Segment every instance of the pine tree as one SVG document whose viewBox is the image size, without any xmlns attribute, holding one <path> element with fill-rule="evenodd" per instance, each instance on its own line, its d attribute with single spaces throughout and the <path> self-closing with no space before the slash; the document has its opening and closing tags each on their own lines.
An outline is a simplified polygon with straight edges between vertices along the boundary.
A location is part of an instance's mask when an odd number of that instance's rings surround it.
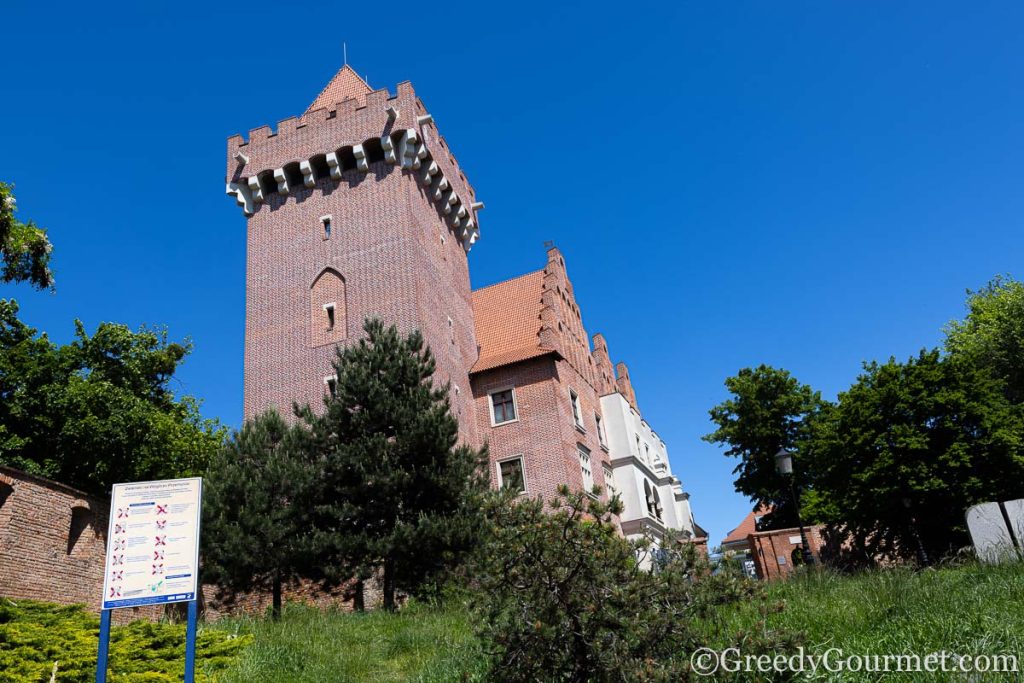
<svg viewBox="0 0 1024 683">
<path fill-rule="evenodd" d="M 486 453 L 458 444 L 458 426 L 449 406 L 448 386 L 434 386 L 435 361 L 418 330 L 403 338 L 394 326 L 386 327 L 378 320 L 365 321 L 366 338 L 338 352 L 333 363 L 336 373 L 333 394 L 326 397 L 323 413 L 315 414 L 308 406 L 300 412 L 310 427 L 312 448 L 320 457 L 313 536 L 313 550 L 337 580 L 353 578 L 361 580 L 381 570 L 384 608 L 394 610 L 396 589 L 416 595 L 473 548 L 479 532 L 481 495 L 486 491 Z"/>
<path fill-rule="evenodd" d="M 320 574 L 307 546 L 311 502 L 308 498 L 315 475 L 309 456 L 308 435 L 301 425 L 289 426 L 276 411 L 268 411 L 247 422 L 215 458 L 207 474 L 204 496 L 204 570 L 206 577 L 233 591 L 271 590 L 274 619 L 280 617 L 283 583 L 301 578 L 317 579 Z"/>
</svg>

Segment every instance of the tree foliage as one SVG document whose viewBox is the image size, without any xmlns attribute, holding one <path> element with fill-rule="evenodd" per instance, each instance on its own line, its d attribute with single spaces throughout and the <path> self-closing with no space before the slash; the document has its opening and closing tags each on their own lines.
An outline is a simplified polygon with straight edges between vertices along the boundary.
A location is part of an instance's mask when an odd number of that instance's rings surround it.
<svg viewBox="0 0 1024 683">
<path fill-rule="evenodd" d="M 690 668 L 690 654 L 715 637 L 717 646 L 736 645 L 745 654 L 767 651 L 782 652 L 793 642 L 785 635 L 764 631 L 741 636 L 709 633 L 696 626 L 715 622 L 708 618 L 717 606 L 763 599 L 758 585 L 727 569 L 712 575 L 692 546 L 671 546 L 654 573 L 640 567 L 638 555 L 650 550 L 650 541 L 627 542 L 619 536 L 612 514 L 622 510 L 620 502 L 604 503 L 582 492 L 571 493 L 564 486 L 547 511 L 541 499 L 510 502 L 508 495 L 496 494 L 488 501 L 489 535 L 472 570 L 479 583 L 476 618 L 480 635 L 491 661 L 488 680 L 504 683 L 551 681 L 610 683 L 697 680 Z"/>
<path fill-rule="evenodd" d="M 190 396 L 176 397 L 169 386 L 175 371 L 191 350 L 191 344 L 168 342 L 166 330 L 144 329 L 134 332 L 124 325 L 103 322 L 91 337 L 78 320 L 74 342 L 59 346 L 18 319 L 18 304 L 11 300 L 0 300 L 0 463 L 54 479 L 92 493 L 108 494 L 112 483 L 200 474 L 223 440 L 223 429 L 214 421 L 201 418 L 197 400 Z"/>
<path fill-rule="evenodd" d="M 964 320 L 954 320 L 946 326 L 946 349 L 950 355 L 989 370 L 993 376 L 1004 380 L 1008 398 L 1017 403 L 1024 402 L 1024 284 L 1011 278 L 997 277 L 979 291 L 968 291 L 967 307 L 968 313 Z"/>
<path fill-rule="evenodd" d="M 1019 408 L 1008 401 L 1002 390 L 1003 384 L 986 370 L 930 350 L 904 362 L 868 363 L 854 385 L 839 396 L 836 406 L 817 419 L 808 451 L 811 486 L 805 501 L 811 516 L 842 526 L 870 555 L 914 555 L 920 541 L 932 559 L 969 542 L 964 520 L 965 508 L 980 502 L 1018 498 L 1024 495 L 1024 426 Z"/>
<path fill-rule="evenodd" d="M 16 203 L 12 185 L 0 182 L 0 282 L 28 282 L 37 289 L 44 289 L 53 287 L 53 275 L 50 268 L 50 261 L 52 248 L 45 229 L 36 226 L 31 220 L 25 223 L 15 219 Z"/>
<path fill-rule="evenodd" d="M 234 593 L 240 591 L 271 591 L 274 618 L 280 618 L 283 585 L 292 580 L 317 578 L 320 573 L 308 547 L 309 525 L 313 502 L 309 499 L 316 470 L 310 454 L 306 432 L 300 426 L 288 425 L 276 411 L 268 411 L 245 423 L 213 460 L 207 474 L 204 490 L 204 570 L 206 578 Z"/>
<path fill-rule="evenodd" d="M 762 365 L 756 368 L 744 368 L 724 382 L 732 396 L 711 409 L 710 416 L 717 429 L 703 437 L 705 441 L 725 446 L 725 455 L 740 459 L 734 470 L 736 490 L 750 498 L 758 506 L 762 505 L 774 509 L 765 519 L 765 525 L 778 528 L 795 525 L 796 519 L 788 480 L 776 472 L 775 456 L 782 447 L 798 452 L 796 459 L 807 440 L 812 419 L 826 406 L 817 391 L 801 383 L 786 370 Z M 799 464 L 794 473 L 798 483 L 806 483 L 808 472 Z"/>
<path fill-rule="evenodd" d="M 487 488 L 485 454 L 458 443 L 458 425 L 450 409 L 447 386 L 434 386 L 435 361 L 418 331 L 402 337 L 394 326 L 386 327 L 378 320 L 365 321 L 366 338 L 337 352 L 334 364 L 337 379 L 333 396 L 325 396 L 324 410 L 317 414 L 307 406 L 299 411 L 310 430 L 312 448 L 321 468 L 315 483 L 316 512 L 312 524 L 312 543 L 324 566 L 335 569 L 335 579 L 366 578 L 379 568 L 382 572 L 384 607 L 394 609 L 396 589 L 415 595 L 473 547 L 480 528 L 480 497 Z"/>
</svg>

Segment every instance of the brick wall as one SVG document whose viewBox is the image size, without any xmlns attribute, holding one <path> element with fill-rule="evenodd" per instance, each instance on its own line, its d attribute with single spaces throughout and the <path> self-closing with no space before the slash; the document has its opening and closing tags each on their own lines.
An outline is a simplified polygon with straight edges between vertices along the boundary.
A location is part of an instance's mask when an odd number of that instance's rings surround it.
<svg viewBox="0 0 1024 683">
<path fill-rule="evenodd" d="M 759 578 L 766 580 L 774 580 L 786 577 L 794 571 L 793 552 L 801 552 L 800 532 L 798 528 L 793 528 L 753 533 L 748 537 L 753 561 Z M 825 527 L 819 526 L 805 527 L 808 544 L 816 562 L 821 563 L 822 534 Z"/>
<path fill-rule="evenodd" d="M 63 604 L 83 604 L 91 610 L 99 612 L 103 586 L 106 536 L 110 501 L 89 496 L 70 487 L 0 465 L 0 597 L 35 600 Z M 203 613 L 209 620 L 233 613 L 263 613 L 270 607 L 271 594 L 239 594 L 230 602 L 218 586 L 204 584 L 201 591 Z M 330 605 L 346 609 L 352 605 L 344 587 L 327 593 L 311 583 L 285 586 L 284 599 L 289 602 L 300 601 L 323 606 Z M 141 618 L 158 619 L 166 613 L 164 606 L 147 606 L 114 610 L 114 620 L 121 623 Z M 380 603 L 380 592 L 376 582 L 369 581 L 365 590 L 365 603 L 369 608 Z"/>
</svg>

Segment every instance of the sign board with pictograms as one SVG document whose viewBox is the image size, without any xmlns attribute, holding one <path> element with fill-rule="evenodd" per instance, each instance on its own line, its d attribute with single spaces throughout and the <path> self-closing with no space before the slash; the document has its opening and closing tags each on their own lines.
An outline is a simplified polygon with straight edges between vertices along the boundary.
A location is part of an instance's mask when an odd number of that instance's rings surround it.
<svg viewBox="0 0 1024 683">
<path fill-rule="evenodd" d="M 112 492 L 102 605 L 102 609 L 109 609 L 194 600 L 197 594 L 198 560 L 202 486 L 202 478 L 116 484 Z"/>
</svg>

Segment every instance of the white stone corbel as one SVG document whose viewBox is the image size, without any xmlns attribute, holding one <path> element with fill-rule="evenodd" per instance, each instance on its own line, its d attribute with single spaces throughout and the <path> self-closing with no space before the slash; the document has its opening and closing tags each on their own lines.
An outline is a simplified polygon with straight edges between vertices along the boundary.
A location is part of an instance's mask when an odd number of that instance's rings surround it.
<svg viewBox="0 0 1024 683">
<path fill-rule="evenodd" d="M 421 116 L 417 117 L 417 123 L 421 126 L 433 122 L 433 118 L 431 114 L 421 115 Z"/>
<path fill-rule="evenodd" d="M 369 168 L 366 153 L 362 144 L 353 145 L 353 155 L 355 156 L 357 168 L 360 172 L 368 172 Z"/>
<path fill-rule="evenodd" d="M 240 151 L 238 151 L 234 157 L 236 161 L 241 165 L 239 166 L 246 166 L 249 162 L 249 156 Z"/>
<path fill-rule="evenodd" d="M 425 163 L 420 174 L 419 179 L 420 184 L 427 186 L 431 184 L 434 175 L 438 174 L 439 169 L 435 161 L 430 161 L 429 163 Z"/>
<path fill-rule="evenodd" d="M 302 172 L 304 185 L 308 188 L 314 188 L 316 183 L 315 171 L 310 161 L 308 160 L 300 162 L 300 171 Z"/>
<path fill-rule="evenodd" d="M 433 194 L 434 201 L 441 201 L 445 193 L 450 186 L 448 180 L 440 173 L 435 177 L 435 182 L 432 186 Z"/>
<path fill-rule="evenodd" d="M 454 189 L 450 189 L 444 196 L 442 209 L 443 213 L 447 215 L 451 213 L 454 204 L 458 203 L 459 199 Z"/>
<path fill-rule="evenodd" d="M 395 121 L 399 114 L 399 110 L 393 106 L 389 106 L 386 111 L 389 121 Z"/>
<path fill-rule="evenodd" d="M 255 206 L 252 200 L 251 193 L 247 184 L 239 185 L 235 183 L 228 183 L 226 187 L 226 193 L 230 195 L 234 195 L 238 206 L 242 207 L 245 215 L 250 217 L 255 211 Z"/>
<path fill-rule="evenodd" d="M 336 152 L 331 152 L 326 155 L 326 161 L 329 167 L 331 178 L 335 180 L 341 180 L 342 176 L 342 172 L 341 165 Z"/>
<path fill-rule="evenodd" d="M 486 207 L 485 206 L 484 202 L 477 201 L 477 202 L 472 202 L 471 207 L 474 211 L 478 211 L 482 210 Z"/>
<path fill-rule="evenodd" d="M 418 162 L 417 151 L 418 135 L 415 129 L 407 129 L 404 133 L 400 142 L 398 155 L 403 169 L 412 169 L 414 162 Z"/>
<path fill-rule="evenodd" d="M 259 204 L 263 202 L 264 198 L 263 188 L 260 183 L 258 175 L 249 177 L 247 182 L 253 202 Z"/>
<path fill-rule="evenodd" d="M 289 194 L 290 190 L 285 172 L 283 168 L 274 169 L 274 178 L 277 183 L 277 187 L 279 194 L 286 196 Z"/>
<path fill-rule="evenodd" d="M 381 137 L 381 144 L 384 152 L 385 162 L 392 165 L 397 163 L 397 159 L 393 141 L 389 135 L 385 135 Z"/>
</svg>

